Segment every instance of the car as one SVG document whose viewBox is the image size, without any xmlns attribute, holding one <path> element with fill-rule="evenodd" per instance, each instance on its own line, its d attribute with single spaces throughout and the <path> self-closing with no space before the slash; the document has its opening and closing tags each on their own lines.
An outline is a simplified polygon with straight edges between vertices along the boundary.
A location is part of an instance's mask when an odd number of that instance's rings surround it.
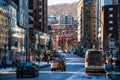
<svg viewBox="0 0 120 80">
<path fill-rule="evenodd" d="M 85 71 L 88 72 L 105 72 L 105 59 L 104 54 L 102 50 L 94 49 L 90 49 L 86 51 L 85 60 Z"/>
<path fill-rule="evenodd" d="M 16 73 L 16 77 L 23 77 L 25 75 L 33 75 L 35 77 L 39 76 L 39 66 L 36 64 L 32 62 L 20 62 L 17 66 Z"/>
<path fill-rule="evenodd" d="M 61 57 L 61 59 L 65 61 L 66 59 L 66 54 L 64 53 L 60 53 Z"/>
<path fill-rule="evenodd" d="M 61 70 L 62 71 L 66 71 L 66 66 L 64 61 L 59 59 L 55 59 L 51 61 L 51 71 Z"/>
</svg>

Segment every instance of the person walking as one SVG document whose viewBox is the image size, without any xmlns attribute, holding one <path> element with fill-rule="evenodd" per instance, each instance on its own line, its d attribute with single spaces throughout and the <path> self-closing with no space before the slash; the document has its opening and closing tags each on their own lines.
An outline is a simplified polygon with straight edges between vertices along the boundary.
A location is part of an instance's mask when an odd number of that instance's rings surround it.
<svg viewBox="0 0 120 80">
<path fill-rule="evenodd" d="M 2 61 L 2 63 L 0 64 L 2 64 L 4 69 L 6 69 L 7 65 L 7 62 L 6 61 Z"/>
<path fill-rule="evenodd" d="M 12 67 L 14 70 L 15 66 L 15 61 L 13 59 L 12 63 Z"/>
<path fill-rule="evenodd" d="M 110 59 L 111 71 L 113 71 L 113 57 L 112 50 L 110 50 Z"/>
</svg>

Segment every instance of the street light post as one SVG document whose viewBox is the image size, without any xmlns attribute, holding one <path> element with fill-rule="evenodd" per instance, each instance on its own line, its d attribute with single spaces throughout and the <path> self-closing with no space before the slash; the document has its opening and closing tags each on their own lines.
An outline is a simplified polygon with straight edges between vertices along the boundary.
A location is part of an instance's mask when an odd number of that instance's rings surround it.
<svg viewBox="0 0 120 80">
<path fill-rule="evenodd" d="M 6 63 L 6 55 L 7 49 L 7 45 L 5 44 L 4 46 L 5 52 L 4 56 L 5 60 Z"/>
<path fill-rule="evenodd" d="M 25 37 L 25 41 L 26 45 L 25 44 L 26 50 L 26 61 L 30 60 L 29 47 L 29 27 L 26 27 Z"/>
</svg>

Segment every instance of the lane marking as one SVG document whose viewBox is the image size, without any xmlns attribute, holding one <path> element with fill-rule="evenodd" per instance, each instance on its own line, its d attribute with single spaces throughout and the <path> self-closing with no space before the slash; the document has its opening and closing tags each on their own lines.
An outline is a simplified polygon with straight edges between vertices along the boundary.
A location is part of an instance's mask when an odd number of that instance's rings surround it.
<svg viewBox="0 0 120 80">
<path fill-rule="evenodd" d="M 59 71 L 53 71 L 55 72 L 51 71 L 39 71 L 39 73 L 46 73 L 44 74 L 48 73 L 51 74 L 49 73 L 54 74 L 95 74 L 98 75 L 103 73 L 86 73 L 83 71 L 84 72 L 80 72 L 68 71 L 63 71 L 65 72 Z M 106 74 L 119 75 L 120 75 L 120 72 L 111 72 L 113 73 L 107 72 Z M 0 72 L 0 74 L 16 74 L 16 72 Z"/>
</svg>

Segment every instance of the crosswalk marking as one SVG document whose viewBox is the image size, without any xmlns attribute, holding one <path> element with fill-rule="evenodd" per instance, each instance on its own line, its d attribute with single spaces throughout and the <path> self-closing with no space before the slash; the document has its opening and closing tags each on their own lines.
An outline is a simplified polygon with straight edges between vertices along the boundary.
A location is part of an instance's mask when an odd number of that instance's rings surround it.
<svg viewBox="0 0 120 80">
<path fill-rule="evenodd" d="M 67 58 L 65 59 L 71 59 L 76 60 L 79 59 L 77 60 L 83 59 L 85 58 Z"/>
<path fill-rule="evenodd" d="M 85 65 L 85 63 L 66 63 L 66 65 Z"/>
<path fill-rule="evenodd" d="M 39 71 L 39 73 L 50 73 L 54 74 L 58 73 L 67 74 L 85 74 L 85 72 L 79 72 L 67 71 L 61 72 L 63 71 L 53 71 L 55 72 L 51 71 Z"/>
</svg>

